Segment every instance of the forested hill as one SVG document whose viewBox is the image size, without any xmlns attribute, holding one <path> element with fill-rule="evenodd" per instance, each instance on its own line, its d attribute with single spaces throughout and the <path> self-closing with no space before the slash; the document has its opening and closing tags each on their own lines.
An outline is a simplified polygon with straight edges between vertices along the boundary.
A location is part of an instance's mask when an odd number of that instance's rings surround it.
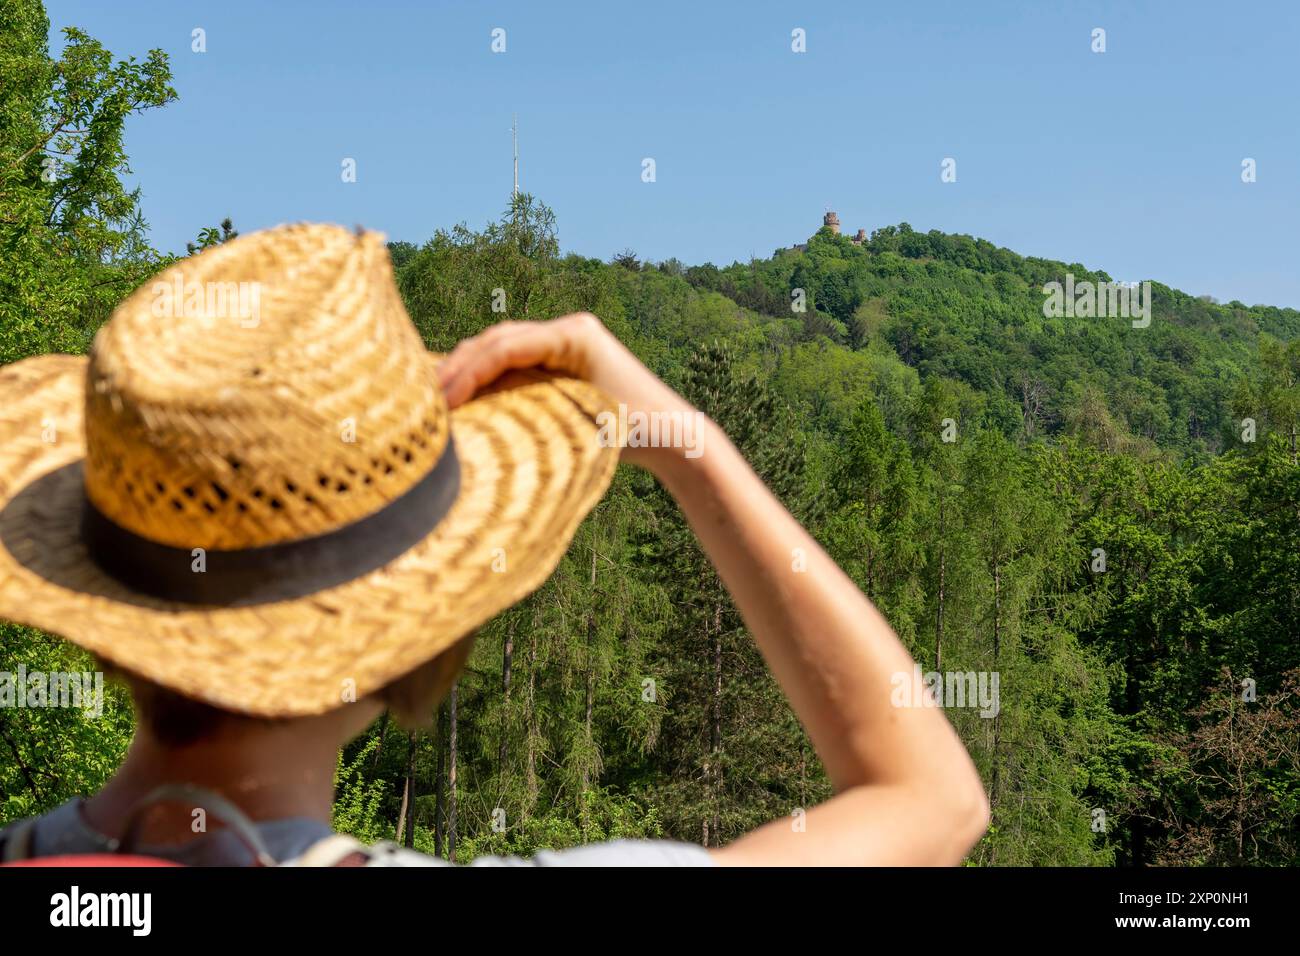
<svg viewBox="0 0 1300 956">
<path fill-rule="evenodd" d="M 854 352 L 820 360 L 824 379 L 785 394 L 826 426 L 838 417 L 825 409 L 846 387 L 855 391 L 903 388 L 929 375 L 950 379 L 971 389 L 964 407 L 1008 436 L 1079 435 L 1110 450 L 1141 450 L 1153 445 L 1187 452 L 1218 451 L 1237 440 L 1241 418 L 1268 416 L 1243 382 L 1265 363 L 1284 364 L 1271 345 L 1300 337 L 1300 311 L 1235 302 L 1220 304 L 1150 282 L 1150 325 L 1135 327 L 1128 317 L 1044 316 L 1045 286 L 1051 282 L 1107 283 L 1112 276 L 1080 265 L 1025 257 L 970 236 L 915 232 L 906 223 L 877 230 L 861 245 L 824 227 L 801 248 L 778 250 L 771 258 L 722 268 L 661 263 L 653 271 L 683 279 L 700 293 L 719 293 L 750 313 L 738 318 L 767 349 L 818 342 L 823 355 L 832 342 Z M 671 294 L 671 284 L 659 285 L 640 268 L 641 284 L 625 283 L 634 304 L 646 296 L 646 320 L 655 314 L 657 297 Z M 641 332 L 680 344 L 702 330 L 641 324 Z M 795 311 L 799 289 L 805 290 L 802 313 Z M 725 321 L 705 331 L 727 335 Z M 917 375 L 890 366 L 893 356 Z"/>
<path fill-rule="evenodd" d="M 995 823 L 973 857 L 979 863 L 1285 863 L 1300 846 L 1300 694 L 1300 477 L 1293 440 L 1300 411 L 1300 312 L 1204 301 L 1154 283 L 1150 324 L 1137 329 L 1130 318 L 1044 317 L 1044 284 L 1107 280 L 1105 273 L 1016 255 L 970 238 L 883 228 L 861 246 L 825 231 L 768 259 L 724 267 L 562 257 L 550 211 L 524 196 L 498 223 L 439 232 L 423 246 L 392 244 L 404 300 L 430 346 L 441 349 L 501 318 L 544 318 L 581 308 L 595 312 L 661 375 L 722 424 L 766 480 L 884 612 L 922 665 L 937 672 L 998 675 L 1002 700 L 996 712 L 958 707 L 949 712 L 987 781 Z M 481 633 L 473 671 L 458 691 L 462 798 L 521 821 L 509 835 L 488 831 L 486 816 L 460 821 L 464 852 L 526 850 L 545 842 L 658 832 L 715 846 L 770 818 L 792 815 L 828 793 L 825 777 L 723 589 L 669 500 L 643 474 L 624 471 L 546 587 Z M 433 769 L 452 759 L 447 725 L 416 762 Z M 451 799 L 435 770 L 432 807 Z M 405 747 L 379 762 L 400 775 Z M 372 782 L 358 763 L 353 788 Z"/>
</svg>

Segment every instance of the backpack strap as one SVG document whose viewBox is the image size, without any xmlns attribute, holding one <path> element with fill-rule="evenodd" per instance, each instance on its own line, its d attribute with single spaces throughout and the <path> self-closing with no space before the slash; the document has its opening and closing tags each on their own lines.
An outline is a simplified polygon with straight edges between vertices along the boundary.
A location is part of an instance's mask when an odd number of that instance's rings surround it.
<svg viewBox="0 0 1300 956">
<path fill-rule="evenodd" d="M 33 853 L 36 818 L 28 818 L 16 822 L 0 832 L 0 863 L 18 862 L 30 859 Z"/>
<path fill-rule="evenodd" d="M 277 864 L 251 820 L 229 800 L 208 789 L 188 784 L 168 784 L 156 788 L 134 806 L 127 815 L 121 839 L 114 843 L 113 852 L 123 854 L 134 853 L 144 817 L 156 804 L 173 802 L 201 808 L 214 814 L 248 849 L 257 866 L 273 866 Z"/>
<path fill-rule="evenodd" d="M 277 864 L 251 821 L 231 803 L 219 795 L 205 789 L 186 785 L 167 785 L 154 791 L 131 809 L 121 840 L 113 841 L 112 852 L 116 854 L 130 854 L 135 848 L 135 843 L 144 814 L 158 803 L 172 801 L 202 805 L 211 810 L 245 843 L 259 866 L 314 867 L 339 867 L 366 866 L 375 855 L 373 850 L 354 838 L 343 834 L 332 834 L 315 842 L 297 857 Z M 35 829 L 38 817 L 20 820 L 0 830 L 0 864 L 23 861 L 33 858 Z"/>
</svg>

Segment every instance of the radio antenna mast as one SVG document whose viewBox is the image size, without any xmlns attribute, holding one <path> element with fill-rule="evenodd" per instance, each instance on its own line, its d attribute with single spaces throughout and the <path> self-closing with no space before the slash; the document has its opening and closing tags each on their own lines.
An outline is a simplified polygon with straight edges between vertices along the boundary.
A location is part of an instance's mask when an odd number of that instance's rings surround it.
<svg viewBox="0 0 1300 956">
<path fill-rule="evenodd" d="M 519 159 L 517 129 L 517 113 L 513 115 L 512 130 L 512 136 L 514 156 L 514 178 L 513 197 L 517 198 L 519 191 Z"/>
</svg>

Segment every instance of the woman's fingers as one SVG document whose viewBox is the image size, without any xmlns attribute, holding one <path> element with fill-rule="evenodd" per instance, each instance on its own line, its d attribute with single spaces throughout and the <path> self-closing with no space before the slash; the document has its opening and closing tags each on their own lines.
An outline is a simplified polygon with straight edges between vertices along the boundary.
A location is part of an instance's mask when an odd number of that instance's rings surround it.
<svg viewBox="0 0 1300 956">
<path fill-rule="evenodd" d="M 476 392 L 510 370 L 539 367 L 588 381 L 633 415 L 694 415 L 699 414 L 679 395 L 662 382 L 590 313 L 574 313 L 549 321 L 504 322 L 458 344 L 437 369 L 448 405 L 454 408 L 471 399 Z M 653 447 L 624 450 L 627 459 L 656 472 L 661 462 L 681 457 L 681 449 Z"/>
<path fill-rule="evenodd" d="M 440 369 L 445 394 L 450 405 L 454 407 L 466 401 L 481 387 L 488 384 L 508 370 L 542 364 L 550 349 L 548 341 L 552 334 L 539 323 L 536 329 L 522 329 L 515 326 L 496 326 L 484 333 L 459 344 Z"/>
<path fill-rule="evenodd" d="M 546 322 L 507 322 L 491 327 L 479 335 L 460 343 L 441 364 L 438 370 L 446 398 L 452 408 L 470 399 L 476 391 L 510 370 L 537 367 L 584 376 L 588 373 L 576 334 L 583 327 L 566 317 Z"/>
<path fill-rule="evenodd" d="M 481 350 L 485 343 L 515 326 L 515 322 L 503 322 L 458 343 L 452 352 L 448 354 L 438 368 L 440 379 L 444 387 L 459 375 Z"/>
</svg>

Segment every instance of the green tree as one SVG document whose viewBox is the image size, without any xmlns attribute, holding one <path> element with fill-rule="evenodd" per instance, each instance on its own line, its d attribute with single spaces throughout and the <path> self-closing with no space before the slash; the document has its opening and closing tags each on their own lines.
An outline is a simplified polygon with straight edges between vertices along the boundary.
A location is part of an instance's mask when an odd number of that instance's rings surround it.
<svg viewBox="0 0 1300 956">
<path fill-rule="evenodd" d="M 120 178 L 129 171 L 122 135 L 127 116 L 163 105 L 175 97 L 165 53 L 153 49 L 140 64 L 132 58 L 116 62 L 102 45 L 76 28 L 65 29 L 67 44 L 57 62 L 48 53 L 49 21 L 39 0 L 0 0 L 0 187 L 0 252 L 7 266 L 0 275 L 0 363 L 48 351 L 80 352 L 117 302 L 161 265 L 162 258 L 147 245 L 137 190 L 127 191 Z"/>
</svg>

